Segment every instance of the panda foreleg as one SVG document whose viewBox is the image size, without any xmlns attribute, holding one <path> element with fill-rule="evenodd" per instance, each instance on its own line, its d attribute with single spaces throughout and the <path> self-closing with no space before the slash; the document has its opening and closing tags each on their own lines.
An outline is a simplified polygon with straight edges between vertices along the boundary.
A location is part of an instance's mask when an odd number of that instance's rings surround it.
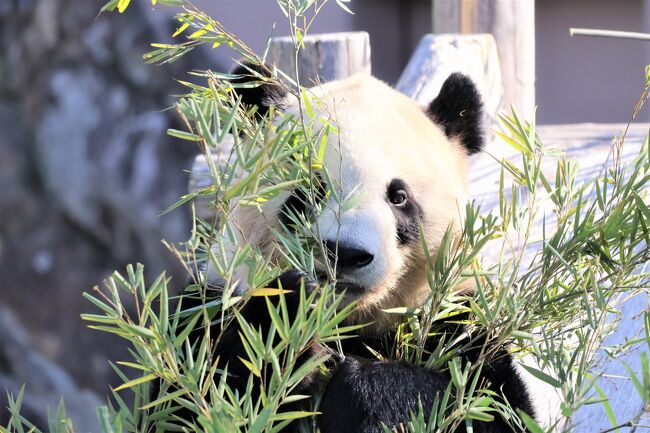
<svg viewBox="0 0 650 433">
<path fill-rule="evenodd" d="M 390 429 L 403 427 L 405 432 L 411 413 L 417 414 L 420 402 L 427 415 L 437 394 L 442 396 L 450 380 L 446 375 L 414 365 L 396 361 L 366 361 L 347 357 L 337 368 L 326 387 L 319 409 L 322 414 L 319 418 L 319 424 L 322 433 L 384 433 L 382 423 Z"/>
<path fill-rule="evenodd" d="M 368 361 L 348 357 L 341 362 L 328 383 L 318 409 L 322 414 L 319 418 L 319 424 L 322 433 L 384 433 L 383 424 L 393 431 L 400 433 L 409 431 L 407 427 L 412 415 L 417 414 L 421 405 L 424 415 L 427 419 L 437 395 L 441 399 L 450 383 L 448 374 L 404 362 L 392 360 L 384 361 Z M 490 373 L 482 376 L 489 381 L 502 377 L 500 384 L 493 383 L 490 387 L 496 392 L 504 392 L 511 399 L 510 403 L 534 416 L 525 387 L 512 363 L 512 358 L 508 355 L 489 367 Z M 478 433 L 502 433 L 514 431 L 512 426 L 497 415 L 493 421 L 487 422 L 473 421 L 473 432 Z M 464 421 L 456 428 L 457 433 L 467 431 Z"/>
<path fill-rule="evenodd" d="M 211 325 L 209 334 L 214 344 L 214 354 L 220 369 L 228 368 L 226 382 L 232 390 L 236 390 L 241 394 L 245 392 L 251 371 L 240 361 L 248 357 L 240 336 L 240 327 L 235 319 L 224 330 L 221 324 L 215 324 Z M 308 294 L 315 289 L 316 283 L 309 279 L 304 273 L 294 270 L 286 272 L 269 284 L 269 287 L 281 287 L 292 291 L 284 295 L 289 315 L 292 321 L 300 301 L 299 289 L 303 283 Z M 272 324 L 265 297 L 252 297 L 242 308 L 240 312 L 246 322 L 254 329 L 268 330 Z M 203 305 L 205 301 L 222 298 L 223 285 L 212 285 L 205 294 L 206 300 L 202 297 L 185 295 L 181 297 L 182 307 L 185 310 Z M 190 333 L 188 337 L 192 346 L 199 347 L 202 339 L 206 338 L 206 334 L 203 328 L 197 328 Z M 196 420 L 196 414 L 184 407 L 174 412 L 174 416 L 189 421 Z M 150 389 L 150 400 L 158 399 L 161 388 L 161 383 L 156 381 Z M 283 410 L 302 410 L 303 401 L 283 405 Z M 253 388 L 253 399 L 258 399 L 260 379 L 256 378 L 257 382 Z M 292 433 L 297 431 L 297 423 L 293 422 L 282 433 Z M 306 361 L 312 353 L 308 352 L 300 356 Z M 297 392 L 302 393 L 309 384 L 305 383 L 305 387 L 298 387 Z M 279 297 L 273 296 L 271 302 L 278 302 Z M 298 367 L 303 360 L 299 359 Z"/>
<path fill-rule="evenodd" d="M 241 339 L 239 326 L 234 321 L 222 333 L 219 325 L 213 325 L 211 331 L 211 336 L 218 336 L 214 353 L 219 357 L 220 368 L 228 364 L 228 377 L 227 382 L 230 387 L 244 392 L 251 371 L 240 360 L 248 358 Z M 294 320 L 300 301 L 300 288 L 303 283 L 307 294 L 311 293 L 317 286 L 316 282 L 307 277 L 305 273 L 295 270 L 291 270 L 284 273 L 267 286 L 274 288 L 279 287 L 291 291 L 284 296 L 290 320 Z M 241 317 L 254 329 L 268 330 L 272 325 L 272 321 L 268 311 L 266 297 L 251 297 L 240 311 Z M 311 356 L 311 352 L 306 352 L 298 361 L 298 366 Z M 273 296 L 270 301 L 274 303 L 279 302 L 279 296 Z"/>
</svg>

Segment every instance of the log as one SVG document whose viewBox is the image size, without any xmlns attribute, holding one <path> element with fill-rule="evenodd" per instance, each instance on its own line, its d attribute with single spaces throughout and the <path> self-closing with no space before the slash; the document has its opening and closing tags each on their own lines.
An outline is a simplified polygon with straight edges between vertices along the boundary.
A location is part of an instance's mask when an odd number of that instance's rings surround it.
<svg viewBox="0 0 650 433">
<path fill-rule="evenodd" d="M 581 36 L 600 37 L 622 39 L 650 41 L 650 33 L 645 33 L 622 31 L 610 30 L 606 30 L 586 28 L 570 28 L 570 36 Z"/>
<path fill-rule="evenodd" d="M 432 29 L 434 34 L 453 33 L 461 33 L 461 5 L 459 0 L 432 0 Z"/>
<path fill-rule="evenodd" d="M 344 32 L 340 33 L 321 34 L 306 36 L 303 40 L 303 47 L 299 50 L 298 57 L 299 82 L 302 87 L 311 87 L 316 84 L 345 78 L 358 73 L 371 74 L 371 68 L 369 36 L 367 32 Z M 295 81 L 295 60 L 294 43 L 289 36 L 272 38 L 270 48 L 272 63 Z"/>
<path fill-rule="evenodd" d="M 534 0 L 488 0 L 483 2 L 474 2 L 475 7 L 479 8 L 475 14 L 476 19 L 475 26 L 473 31 L 490 33 L 494 35 L 498 47 L 504 88 L 504 109 L 508 109 L 512 104 L 525 119 L 533 119 L 535 110 L 535 5 Z"/>
</svg>

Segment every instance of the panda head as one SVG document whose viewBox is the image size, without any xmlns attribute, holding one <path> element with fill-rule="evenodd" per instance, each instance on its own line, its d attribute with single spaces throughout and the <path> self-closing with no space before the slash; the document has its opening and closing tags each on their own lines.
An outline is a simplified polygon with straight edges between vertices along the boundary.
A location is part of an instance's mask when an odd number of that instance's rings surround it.
<svg viewBox="0 0 650 433">
<path fill-rule="evenodd" d="M 459 230 L 466 199 L 468 157 L 483 148 L 483 111 L 481 99 L 473 81 L 457 72 L 445 81 L 438 96 L 424 110 L 409 98 L 370 76 L 360 75 L 309 89 L 317 117 L 336 125 L 339 133 L 330 135 L 324 159 L 330 181 L 338 194 L 329 195 L 351 200 L 352 208 L 340 213 L 341 204 L 328 197 L 314 225 L 327 249 L 335 256 L 337 289 L 345 289 L 347 298 L 358 301 L 357 320 L 362 321 L 374 320 L 378 325 L 391 319 L 381 310 L 402 306 L 411 307 L 420 306 L 430 292 L 427 282 L 426 260 L 420 237 L 420 227 L 432 257 L 436 256 L 442 238 L 448 228 Z M 237 217 L 242 237 L 262 250 L 272 251 L 273 231 L 287 222 L 286 213 L 303 210 L 305 200 L 289 192 L 265 205 L 263 219 L 257 210 L 244 207 Z M 260 87 L 239 89 L 243 103 L 254 105 L 264 114 L 272 104 L 285 113 L 299 115 L 299 105 L 279 85 L 268 82 Z M 257 71 L 268 76 L 268 70 L 260 66 Z"/>
</svg>

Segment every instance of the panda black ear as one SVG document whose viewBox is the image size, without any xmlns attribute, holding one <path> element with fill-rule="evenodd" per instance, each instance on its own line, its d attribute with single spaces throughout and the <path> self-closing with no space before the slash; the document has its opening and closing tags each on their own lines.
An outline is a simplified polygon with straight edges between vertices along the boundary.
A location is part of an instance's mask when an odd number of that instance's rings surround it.
<svg viewBox="0 0 650 433">
<path fill-rule="evenodd" d="M 242 62 L 233 69 L 231 73 L 240 76 L 229 81 L 234 84 L 256 83 L 260 84 L 253 87 L 239 87 L 235 86 L 235 92 L 240 95 L 244 104 L 249 105 L 258 106 L 258 114 L 265 115 L 271 106 L 275 106 L 282 110 L 286 104 L 288 92 L 285 87 L 278 82 L 272 79 L 273 76 L 269 67 L 263 64 L 256 64 L 249 62 Z"/>
<path fill-rule="evenodd" d="M 483 129 L 484 115 L 482 99 L 473 81 L 463 74 L 456 72 L 449 76 L 443 84 L 438 96 L 433 100 L 427 109 L 427 115 L 436 123 L 441 126 L 448 138 L 458 140 L 469 156 L 482 150 L 484 146 L 484 133 Z"/>
</svg>

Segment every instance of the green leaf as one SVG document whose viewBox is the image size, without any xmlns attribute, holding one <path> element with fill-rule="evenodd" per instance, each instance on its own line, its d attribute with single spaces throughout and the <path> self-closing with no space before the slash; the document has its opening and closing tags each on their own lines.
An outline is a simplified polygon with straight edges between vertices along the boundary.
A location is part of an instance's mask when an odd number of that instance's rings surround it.
<svg viewBox="0 0 650 433">
<path fill-rule="evenodd" d="M 125 389 L 130 388 L 137 385 L 148 382 L 157 378 L 158 377 L 154 374 L 148 374 L 136 379 L 132 380 L 121 385 L 116 388 L 112 390 L 116 392 Z"/>
<path fill-rule="evenodd" d="M 270 421 L 275 421 L 292 420 L 312 416 L 319 415 L 320 412 L 296 411 L 289 411 L 287 412 L 281 412 L 274 415 L 269 418 Z"/>
<path fill-rule="evenodd" d="M 607 397 L 600 387 L 596 384 L 593 386 L 600 396 L 602 400 L 601 401 L 603 407 L 607 415 L 609 421 L 612 427 L 615 427 L 619 425 L 611 406 Z M 618 431 L 618 429 L 615 430 Z"/>
<path fill-rule="evenodd" d="M 184 131 L 173 129 L 172 130 L 171 128 L 167 130 L 167 134 L 173 137 L 178 138 L 184 140 L 191 141 L 195 142 L 202 141 L 202 137 L 201 136 Z"/>
<path fill-rule="evenodd" d="M 157 399 L 139 408 L 143 410 L 149 409 L 162 404 L 176 399 L 186 394 L 188 392 L 184 389 L 180 389 L 173 392 L 168 393 Z"/>
<path fill-rule="evenodd" d="M 259 433 L 263 432 L 267 425 L 271 414 L 271 408 L 266 408 L 257 416 L 252 426 L 248 429 L 248 433 Z"/>
<path fill-rule="evenodd" d="M 350 9 L 348 7 L 345 3 L 348 3 L 352 0 L 336 0 L 336 2 L 340 8 L 344 10 L 346 12 L 354 15 L 354 12 Z"/>
<path fill-rule="evenodd" d="M 556 388 L 560 388 L 563 384 L 558 380 L 540 370 L 524 364 L 520 363 L 519 365 L 527 371 L 532 375 L 538 379 Z"/>
<path fill-rule="evenodd" d="M 467 417 L 471 419 L 477 420 L 479 421 L 490 422 L 494 420 L 494 416 L 486 411 L 491 409 L 487 408 L 477 407 L 471 407 L 467 412 Z"/>
<path fill-rule="evenodd" d="M 103 6 L 100 11 L 100 12 L 104 12 L 108 11 L 110 12 L 114 11 L 117 6 L 117 5 L 120 0 L 111 0 Z"/>
<path fill-rule="evenodd" d="M 113 426 L 113 420 L 111 419 L 110 412 L 107 406 L 103 405 L 96 408 L 96 414 L 100 425 L 102 433 L 116 433 L 114 429 Z M 121 432 L 116 432 L 121 433 Z"/>
<path fill-rule="evenodd" d="M 519 416 L 522 421 L 530 433 L 545 433 L 543 428 L 532 418 L 527 414 L 521 410 L 517 410 Z"/>
</svg>

